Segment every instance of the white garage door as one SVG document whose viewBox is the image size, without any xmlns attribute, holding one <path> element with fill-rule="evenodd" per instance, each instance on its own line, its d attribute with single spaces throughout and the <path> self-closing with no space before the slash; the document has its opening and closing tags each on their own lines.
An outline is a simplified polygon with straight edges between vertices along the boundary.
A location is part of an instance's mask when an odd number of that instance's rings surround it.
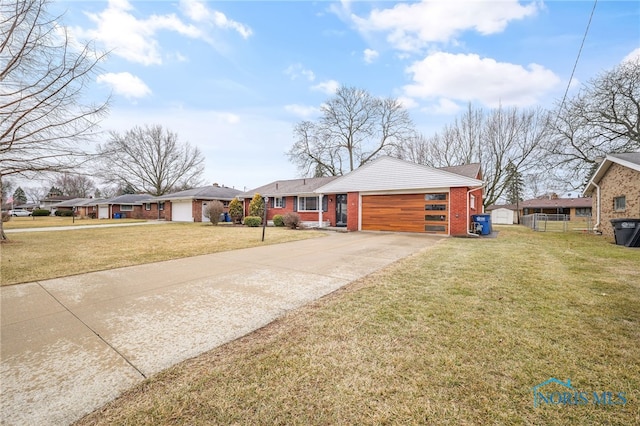
<svg viewBox="0 0 640 426">
<path fill-rule="evenodd" d="M 106 206 L 99 206 L 98 213 L 98 218 L 101 219 L 108 219 L 109 217 L 109 209 L 108 205 L 104 205 Z"/>
<path fill-rule="evenodd" d="M 493 211 L 492 212 L 491 217 L 492 223 L 497 224 L 513 224 L 513 213 L 511 210 L 503 209 L 498 209 Z"/>
<path fill-rule="evenodd" d="M 171 211 L 172 221 L 181 222 L 193 222 L 192 201 L 183 201 L 181 202 L 172 202 L 171 207 Z"/>
</svg>

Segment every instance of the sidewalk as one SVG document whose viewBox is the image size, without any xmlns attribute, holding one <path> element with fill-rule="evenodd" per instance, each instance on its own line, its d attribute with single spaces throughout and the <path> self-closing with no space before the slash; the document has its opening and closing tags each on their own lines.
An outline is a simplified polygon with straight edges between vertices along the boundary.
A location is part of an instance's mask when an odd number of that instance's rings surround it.
<svg viewBox="0 0 640 426">
<path fill-rule="evenodd" d="M 325 237 L 98 272 L 0 288 L 1 316 L 0 385 L 2 389 L 1 424 L 61 425 L 70 423 L 100 407 L 137 383 L 175 364 L 242 336 L 265 325 L 286 313 L 336 290 L 352 281 L 382 268 L 397 260 L 436 244 L 441 238 L 423 235 L 360 232 L 356 233 L 330 233 Z"/>
</svg>

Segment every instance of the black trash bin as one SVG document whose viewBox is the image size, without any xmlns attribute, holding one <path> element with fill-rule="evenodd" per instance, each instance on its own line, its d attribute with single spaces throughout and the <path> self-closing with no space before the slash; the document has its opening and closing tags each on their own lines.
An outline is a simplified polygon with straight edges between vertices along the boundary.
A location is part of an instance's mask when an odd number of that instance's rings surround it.
<svg viewBox="0 0 640 426">
<path fill-rule="evenodd" d="M 611 223 L 614 229 L 615 244 L 619 245 L 624 245 L 628 247 L 640 247 L 640 218 L 621 218 L 617 219 L 611 219 Z"/>
</svg>

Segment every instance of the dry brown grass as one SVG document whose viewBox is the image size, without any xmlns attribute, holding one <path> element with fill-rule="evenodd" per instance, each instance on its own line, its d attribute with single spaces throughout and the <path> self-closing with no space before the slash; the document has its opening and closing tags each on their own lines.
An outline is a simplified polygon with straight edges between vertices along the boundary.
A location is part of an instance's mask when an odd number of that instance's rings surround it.
<svg viewBox="0 0 640 426">
<path fill-rule="evenodd" d="M 319 236 L 323 233 L 312 231 L 293 231 L 281 228 L 267 228 L 265 242 L 261 242 L 261 228 L 248 228 L 237 226 L 213 226 L 209 224 L 189 224 L 169 223 L 164 224 L 123 227 L 112 227 L 63 231 L 14 233 L 9 234 L 10 241 L 0 246 L 2 256 L 1 263 L 2 269 L 1 284 L 5 285 L 46 279 L 94 271 L 166 260 L 269 244 L 273 244 Z"/>
<path fill-rule="evenodd" d="M 485 240 L 449 239 L 431 250 L 398 263 L 309 306 L 292 313 L 262 330 L 156 375 L 78 424 L 183 424 L 196 425 L 219 424 L 323 424 L 437 424 L 466 425 L 495 424 L 640 424 L 640 358 L 637 351 L 640 338 L 640 283 L 638 277 L 640 251 L 609 244 L 598 236 L 570 234 L 536 233 L 520 227 L 500 228 L 500 238 Z M 576 390 L 626 392 L 627 405 L 533 406 L 532 387 L 551 377 L 571 380 Z"/>
<path fill-rule="evenodd" d="M 139 219 L 87 219 L 67 217 L 45 216 L 37 216 L 35 217 L 13 217 L 7 222 L 3 224 L 4 229 L 9 230 L 16 229 L 39 228 L 51 227 L 68 226 L 95 225 L 118 224 L 128 223 L 145 222 L 145 220 Z"/>
</svg>

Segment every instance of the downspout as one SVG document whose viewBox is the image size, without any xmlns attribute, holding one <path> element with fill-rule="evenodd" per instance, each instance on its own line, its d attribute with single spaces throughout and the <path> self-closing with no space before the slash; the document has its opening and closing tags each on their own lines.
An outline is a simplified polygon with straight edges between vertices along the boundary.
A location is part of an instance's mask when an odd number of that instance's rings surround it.
<svg viewBox="0 0 640 426">
<path fill-rule="evenodd" d="M 478 237 L 480 236 L 474 233 L 470 232 L 470 211 L 469 213 L 470 207 L 470 193 L 479 189 L 482 189 L 486 187 L 486 183 L 481 186 L 476 188 L 473 188 L 467 191 L 466 200 L 466 214 L 467 224 L 466 231 L 468 236 L 472 236 L 476 238 L 480 238 Z M 484 211 L 484 205 L 483 207 L 483 213 Z"/>
<path fill-rule="evenodd" d="M 596 223 L 593 228 L 594 233 L 595 232 L 599 232 L 600 223 L 601 219 L 601 191 L 600 186 L 595 183 L 596 182 L 591 182 L 596 188 L 596 196 L 597 200 L 596 205 L 596 219 L 597 219 Z"/>
<path fill-rule="evenodd" d="M 323 195 L 321 192 L 318 196 L 319 209 L 318 220 L 318 229 L 321 229 L 322 227 L 323 213 L 323 204 L 322 206 Z"/>
</svg>

